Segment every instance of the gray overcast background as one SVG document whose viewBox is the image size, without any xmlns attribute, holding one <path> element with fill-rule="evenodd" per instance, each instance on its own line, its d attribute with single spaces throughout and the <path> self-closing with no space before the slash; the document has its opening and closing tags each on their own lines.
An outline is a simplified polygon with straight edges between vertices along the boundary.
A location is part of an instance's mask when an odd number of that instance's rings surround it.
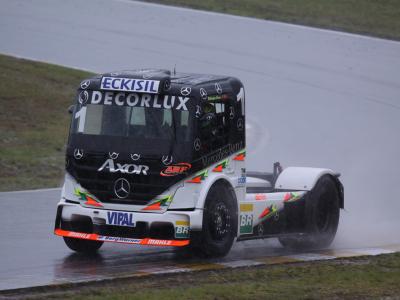
<svg viewBox="0 0 400 300">
<path fill-rule="evenodd" d="M 0 52 L 43 61 L 101 72 L 122 69 L 153 67 L 174 69 L 175 64 L 178 71 L 198 72 L 233 75 L 241 79 L 246 87 L 248 140 L 248 170 L 271 170 L 273 161 L 279 161 L 284 165 L 327 167 L 340 172 L 345 186 L 346 206 L 336 244 L 344 245 L 387 243 L 400 241 L 399 222 L 400 200 L 398 195 L 400 140 L 400 43 L 396 42 L 259 20 L 146 4 L 130 1 L 94 0 L 86 1 L 22 0 L 2 1 L 0 3 Z"/>
</svg>

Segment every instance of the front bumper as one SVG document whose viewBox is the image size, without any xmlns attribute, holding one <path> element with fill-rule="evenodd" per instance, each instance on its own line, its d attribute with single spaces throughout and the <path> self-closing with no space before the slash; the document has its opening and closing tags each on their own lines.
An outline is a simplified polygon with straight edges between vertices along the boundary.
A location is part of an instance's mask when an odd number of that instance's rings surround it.
<svg viewBox="0 0 400 300">
<path fill-rule="evenodd" d="M 109 242 L 144 245 L 165 246 L 184 246 L 189 244 L 191 230 L 198 230 L 201 226 L 203 211 L 199 209 L 191 211 L 168 211 L 162 214 L 156 213 L 133 212 L 109 210 L 83 207 L 79 204 L 74 204 L 61 202 L 58 206 L 54 233 L 59 236 L 82 239 Z M 125 224 L 110 224 L 110 214 L 128 214 L 133 223 Z"/>
</svg>

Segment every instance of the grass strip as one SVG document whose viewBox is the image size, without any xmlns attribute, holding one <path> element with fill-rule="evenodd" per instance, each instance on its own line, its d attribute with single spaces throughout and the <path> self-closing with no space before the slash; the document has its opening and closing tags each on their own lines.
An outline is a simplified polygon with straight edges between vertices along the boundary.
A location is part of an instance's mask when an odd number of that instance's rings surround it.
<svg viewBox="0 0 400 300">
<path fill-rule="evenodd" d="M 203 10 L 257 18 L 298 24 L 310 26 L 343 31 L 397 40 L 400 40 L 400 1 L 396 0 L 382 0 L 378 1 L 372 0 L 288 0 L 248 0 L 244 1 L 240 0 L 204 0 L 200 1 L 192 0 L 141 0 L 145 2 L 152 2 L 167 5 L 179 6 Z"/>
<path fill-rule="evenodd" d="M 68 107 L 73 103 L 74 93 L 81 80 L 90 75 L 89 73 L 63 67 L 0 55 L 0 101 L 1 105 L 0 116 L 0 191 L 28 189 L 35 188 L 60 186 L 64 169 L 65 145 L 68 133 L 70 116 L 67 111 Z"/>
</svg>

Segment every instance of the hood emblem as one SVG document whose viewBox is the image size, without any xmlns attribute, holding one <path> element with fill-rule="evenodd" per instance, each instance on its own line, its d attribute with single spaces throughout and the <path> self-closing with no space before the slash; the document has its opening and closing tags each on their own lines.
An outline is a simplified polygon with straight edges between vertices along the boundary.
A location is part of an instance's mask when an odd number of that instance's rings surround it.
<svg viewBox="0 0 400 300">
<path fill-rule="evenodd" d="M 128 181 L 124 178 L 120 178 L 114 182 L 114 192 L 117 197 L 121 199 L 124 199 L 128 197 L 130 192 L 130 185 Z"/>
</svg>

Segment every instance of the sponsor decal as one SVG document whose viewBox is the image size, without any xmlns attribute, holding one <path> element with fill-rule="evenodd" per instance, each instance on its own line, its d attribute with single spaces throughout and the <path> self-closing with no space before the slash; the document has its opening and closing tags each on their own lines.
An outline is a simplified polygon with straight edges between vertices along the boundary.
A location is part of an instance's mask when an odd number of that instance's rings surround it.
<svg viewBox="0 0 400 300">
<path fill-rule="evenodd" d="M 102 77 L 100 88 L 104 90 L 124 91 L 131 92 L 150 93 L 151 94 L 158 93 L 160 81 L 156 80 L 141 80 L 128 78 L 108 77 Z"/>
<path fill-rule="evenodd" d="M 244 127 L 244 122 L 242 118 L 239 118 L 237 121 L 237 127 L 239 131 L 242 131 Z"/>
<path fill-rule="evenodd" d="M 81 190 L 77 188 L 75 189 L 74 190 L 74 195 L 76 195 L 80 200 L 87 201 L 83 204 L 90 206 L 99 207 L 103 207 L 103 205 L 101 203 L 96 197 L 85 191 L 81 191 Z"/>
<path fill-rule="evenodd" d="M 109 157 L 114 160 L 115 159 L 117 159 L 119 155 L 119 153 L 113 152 L 109 152 Z"/>
<path fill-rule="evenodd" d="M 252 212 L 253 210 L 253 204 L 249 203 L 243 203 L 241 204 L 240 205 L 240 212 Z"/>
<path fill-rule="evenodd" d="M 69 232 L 68 235 L 69 237 L 78 238 L 85 239 L 89 239 L 91 238 L 91 234 L 84 233 L 74 232 Z"/>
<path fill-rule="evenodd" d="M 165 155 L 164 157 L 163 155 L 161 160 L 164 165 L 170 165 L 173 161 L 173 156 L 171 155 L 172 156 Z"/>
<path fill-rule="evenodd" d="M 116 180 L 114 184 L 114 193 L 118 198 L 123 199 L 127 198 L 129 195 L 131 187 L 130 186 L 129 181 L 124 178 L 120 178 Z"/>
<path fill-rule="evenodd" d="M 123 243 L 136 244 L 140 244 L 142 240 L 140 239 L 136 239 L 120 237 L 104 236 L 99 235 L 98 238 L 99 241 L 110 242 Z"/>
<path fill-rule="evenodd" d="M 147 245 L 155 245 L 164 246 L 168 246 L 172 245 L 172 241 L 170 240 L 162 240 L 148 239 L 147 241 Z"/>
<path fill-rule="evenodd" d="M 122 106 L 139 107 L 143 107 L 169 109 L 174 109 L 184 111 L 188 111 L 187 103 L 190 99 L 189 97 L 170 95 L 165 95 L 163 96 L 159 95 L 147 94 L 127 93 L 121 92 L 117 93 L 113 92 L 91 91 L 88 94 L 90 99 L 89 104 L 111 105 Z"/>
<path fill-rule="evenodd" d="M 175 230 L 175 238 L 189 238 L 189 221 L 176 221 L 175 224 L 176 225 Z"/>
<path fill-rule="evenodd" d="M 229 109 L 230 111 L 229 116 L 231 120 L 235 117 L 234 107 L 232 106 L 230 106 Z"/>
<path fill-rule="evenodd" d="M 242 149 L 243 149 L 243 142 L 238 142 L 240 143 L 233 144 L 229 144 L 221 148 L 215 152 L 210 155 L 203 157 L 202 158 L 202 162 L 204 167 L 208 166 L 222 160 L 223 159 L 228 156 Z"/>
<path fill-rule="evenodd" d="M 204 88 L 200 88 L 200 96 L 202 100 L 207 100 L 207 93 L 205 89 Z"/>
<path fill-rule="evenodd" d="M 202 108 L 198 105 L 196 105 L 196 109 L 195 116 L 196 118 L 200 118 L 201 114 L 202 114 L 201 109 Z"/>
<path fill-rule="evenodd" d="M 88 91 L 81 91 L 79 95 L 78 100 L 81 105 L 85 105 L 87 102 L 89 98 L 89 94 Z"/>
<path fill-rule="evenodd" d="M 161 176 L 165 176 L 166 177 L 179 175 L 184 173 L 191 168 L 191 164 L 187 163 L 178 163 L 168 166 L 166 166 L 160 173 Z"/>
<path fill-rule="evenodd" d="M 201 149 L 201 142 L 199 138 L 196 138 L 194 141 L 194 148 L 197 152 L 198 151 Z"/>
<path fill-rule="evenodd" d="M 185 182 L 190 183 L 195 183 L 199 184 L 200 183 L 208 177 L 208 171 L 207 169 L 199 173 L 191 179 Z"/>
<path fill-rule="evenodd" d="M 177 226 L 179 227 L 175 227 L 175 238 L 189 238 L 189 226 Z"/>
<path fill-rule="evenodd" d="M 284 197 L 283 201 L 286 202 L 293 202 L 300 199 L 301 197 L 302 196 L 298 193 L 293 192 L 289 192 L 284 195 Z"/>
<path fill-rule="evenodd" d="M 224 95 L 211 95 L 207 97 L 207 100 L 210 101 L 227 100 L 229 99 L 229 96 L 226 94 L 222 94 Z"/>
<path fill-rule="evenodd" d="M 82 81 L 80 85 L 81 89 L 87 89 L 89 86 L 91 82 L 89 81 L 91 80 L 85 80 L 83 81 Z"/>
<path fill-rule="evenodd" d="M 122 226 L 133 227 L 135 226 L 133 220 L 133 215 L 132 213 L 122 212 L 108 211 L 107 214 L 107 224 L 110 225 Z"/>
<path fill-rule="evenodd" d="M 240 234 L 249 234 L 253 233 L 253 204 L 247 203 L 243 203 L 241 204 L 240 205 Z"/>
<path fill-rule="evenodd" d="M 146 211 L 149 210 L 162 210 L 163 207 L 168 207 L 170 204 L 172 200 L 172 196 L 170 195 L 159 199 L 157 199 L 152 202 L 144 208 L 142 210 Z"/>
<path fill-rule="evenodd" d="M 238 153 L 233 159 L 233 160 L 238 161 L 243 161 L 245 160 L 246 152 L 247 151 L 242 151 Z"/>
<path fill-rule="evenodd" d="M 218 94 L 222 94 L 222 88 L 220 84 L 219 83 L 215 83 L 215 87 L 216 91 Z"/>
<path fill-rule="evenodd" d="M 239 177 L 238 178 L 238 182 L 237 186 L 239 187 L 247 185 L 246 184 L 246 176 L 241 175 L 243 176 Z"/>
<path fill-rule="evenodd" d="M 123 243 L 130 244 L 150 245 L 159 246 L 185 246 L 189 244 L 190 240 L 159 240 L 147 238 L 141 239 L 126 238 L 122 237 L 105 236 L 92 233 L 92 234 L 83 233 L 64 230 L 57 228 L 54 232 L 56 235 L 77 238 L 91 240 L 109 242 Z"/>
<path fill-rule="evenodd" d="M 215 167 L 212 171 L 215 172 L 222 172 L 224 168 L 225 169 L 227 167 L 228 163 L 228 159 L 226 159 L 224 160 Z"/>
<path fill-rule="evenodd" d="M 139 154 L 131 154 L 130 156 L 133 161 L 136 161 L 140 159 L 141 157 L 141 155 Z"/>
<path fill-rule="evenodd" d="M 164 91 L 166 91 L 170 90 L 171 86 L 171 84 L 170 80 L 166 80 L 164 83 Z"/>
<path fill-rule="evenodd" d="M 256 194 L 255 196 L 255 200 L 266 200 L 267 198 L 266 194 Z"/>
<path fill-rule="evenodd" d="M 272 205 L 264 209 L 262 213 L 260 214 L 259 219 L 267 219 L 273 215 L 277 215 L 278 214 L 278 210 L 276 205 Z"/>
<path fill-rule="evenodd" d="M 82 158 L 84 153 L 83 150 L 84 149 L 75 149 L 74 152 L 74 158 L 78 160 Z"/>
<path fill-rule="evenodd" d="M 189 87 L 182 87 L 180 91 L 181 93 L 181 95 L 186 96 L 190 95 L 191 91 L 191 88 Z"/>
<path fill-rule="evenodd" d="M 127 164 L 114 163 L 114 160 L 110 158 L 110 159 L 105 160 L 107 161 L 97 170 L 100 172 L 104 170 L 108 170 L 110 173 L 114 173 L 119 172 L 123 174 L 127 174 L 148 175 L 147 173 L 149 169 L 149 167 L 145 165 Z"/>
</svg>

